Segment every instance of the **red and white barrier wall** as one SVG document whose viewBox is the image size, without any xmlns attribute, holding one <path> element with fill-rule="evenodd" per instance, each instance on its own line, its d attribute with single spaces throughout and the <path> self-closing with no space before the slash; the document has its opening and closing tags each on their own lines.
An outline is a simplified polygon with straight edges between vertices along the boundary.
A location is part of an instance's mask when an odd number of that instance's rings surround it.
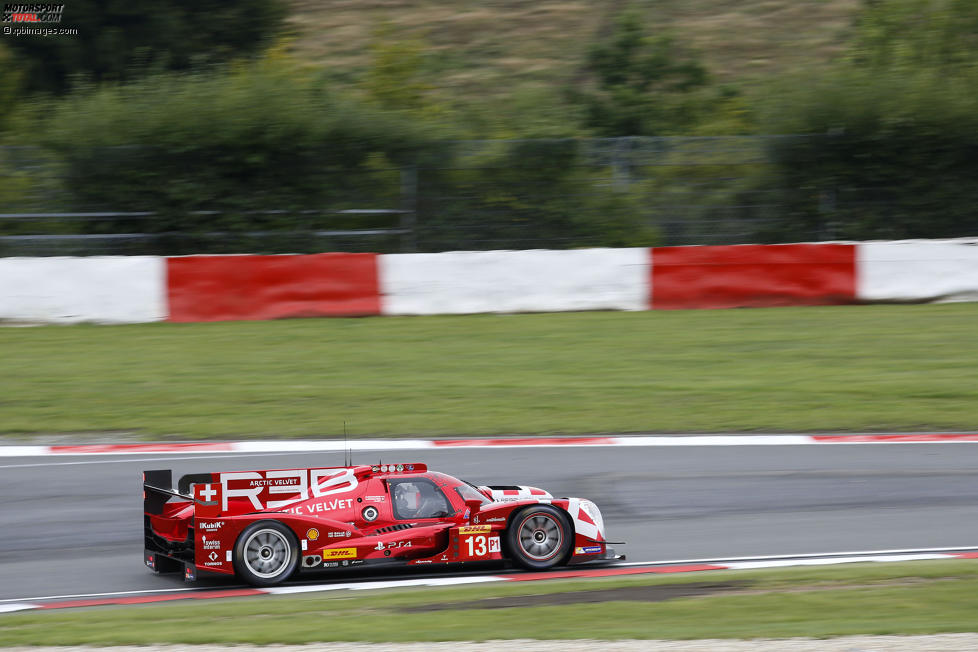
<svg viewBox="0 0 978 652">
<path fill-rule="evenodd" d="M 169 316 L 164 288 L 167 284 L 166 258 L 138 256 L 134 257 L 48 258 L 0 258 L 0 320 L 60 323 L 85 322 L 102 322 L 106 323 L 163 321 Z"/>
<path fill-rule="evenodd" d="M 951 302 L 978 301 L 978 240 L 968 241 L 916 241 L 867 243 L 858 245 L 857 257 L 858 275 L 858 298 L 867 302 Z"/>
<path fill-rule="evenodd" d="M 176 257 L 166 259 L 167 277 L 165 289 L 169 321 L 187 322 L 272 319 L 291 317 L 356 316 L 381 314 L 376 254 L 324 253 L 308 255 L 241 255 Z"/>
<path fill-rule="evenodd" d="M 894 302 L 978 301 L 978 240 L 682 247 L 468 252 L 386 255 L 338 253 L 263 256 L 245 255 L 168 257 L 0 258 L 0 320 L 39 322 L 77 322 L 128 323 L 159 321 L 192 322 L 334 316 L 405 315 L 794 306 Z"/>
<path fill-rule="evenodd" d="M 611 249 L 503 251 L 384 255 L 379 258 L 383 314 L 398 315 L 453 314 L 504 312 L 550 312 L 596 310 L 643 310 L 648 308 L 649 249 L 641 248 Z"/>
</svg>

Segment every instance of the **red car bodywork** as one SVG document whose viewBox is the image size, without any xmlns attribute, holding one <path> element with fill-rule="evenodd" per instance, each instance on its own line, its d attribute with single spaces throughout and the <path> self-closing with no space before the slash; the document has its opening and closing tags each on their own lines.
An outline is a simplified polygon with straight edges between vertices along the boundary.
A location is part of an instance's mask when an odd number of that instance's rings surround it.
<svg viewBox="0 0 978 652">
<path fill-rule="evenodd" d="M 273 540 L 295 549 L 296 562 L 288 577 L 302 571 L 339 569 L 365 565 L 426 565 L 511 560 L 531 569 L 618 558 L 607 545 L 601 513 L 593 502 L 578 498 L 556 498 L 534 487 L 476 487 L 451 476 L 429 470 L 422 463 L 210 473 L 184 476 L 174 490 L 170 470 L 144 472 L 145 564 L 156 572 L 183 570 L 187 579 L 196 579 L 199 571 L 242 576 L 245 581 L 268 584 L 283 581 L 286 576 L 263 580 L 242 569 L 244 556 L 265 553 L 261 537 L 251 544 L 256 528 L 267 526 Z M 527 558 L 527 551 L 514 553 L 514 547 L 535 550 L 532 537 L 549 526 L 554 537 L 562 537 L 561 549 Z"/>
</svg>

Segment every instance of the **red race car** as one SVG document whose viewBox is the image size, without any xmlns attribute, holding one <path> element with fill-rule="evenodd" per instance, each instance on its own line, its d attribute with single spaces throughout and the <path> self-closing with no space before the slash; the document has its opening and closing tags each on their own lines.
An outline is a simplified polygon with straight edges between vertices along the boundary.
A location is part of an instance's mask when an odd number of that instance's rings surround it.
<svg viewBox="0 0 978 652">
<path fill-rule="evenodd" d="M 253 585 L 269 586 L 288 579 L 301 571 L 344 569 L 357 566 L 463 564 L 467 562 L 510 561 L 526 569 L 545 570 L 555 566 L 621 558 L 607 545 L 601 513 L 593 502 L 578 498 L 555 498 L 541 489 L 519 486 L 476 486 L 442 473 L 429 471 L 424 464 L 408 463 L 319 468 L 224 472 L 184 475 L 173 489 L 171 470 L 144 471 L 144 498 L 145 564 L 155 572 L 183 572 L 186 580 L 195 580 L 202 571 L 235 576 Z"/>
</svg>

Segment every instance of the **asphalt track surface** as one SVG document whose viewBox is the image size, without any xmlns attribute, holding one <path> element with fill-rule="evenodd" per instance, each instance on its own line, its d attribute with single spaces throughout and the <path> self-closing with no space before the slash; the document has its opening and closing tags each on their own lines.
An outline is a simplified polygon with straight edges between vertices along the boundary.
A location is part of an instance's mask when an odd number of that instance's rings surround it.
<svg viewBox="0 0 978 652">
<path fill-rule="evenodd" d="M 648 561 L 843 552 L 847 551 L 978 546 L 978 444 L 903 444 L 649 448 L 595 447 L 468 449 L 354 453 L 354 462 L 419 462 L 479 484 L 529 484 L 549 490 L 555 495 L 589 497 L 601 507 L 610 539 L 628 543 L 615 547 L 632 561 Z M 0 548 L 0 600 L 185 588 L 179 576 L 154 576 L 142 566 L 141 470 L 172 467 L 175 476 L 191 472 L 342 465 L 342 453 L 266 454 L 75 456 L 0 458 L 0 522 L 4 541 Z M 201 588 L 235 585 L 222 579 L 198 583 Z M 313 576 L 316 582 L 329 581 L 329 574 Z"/>
</svg>

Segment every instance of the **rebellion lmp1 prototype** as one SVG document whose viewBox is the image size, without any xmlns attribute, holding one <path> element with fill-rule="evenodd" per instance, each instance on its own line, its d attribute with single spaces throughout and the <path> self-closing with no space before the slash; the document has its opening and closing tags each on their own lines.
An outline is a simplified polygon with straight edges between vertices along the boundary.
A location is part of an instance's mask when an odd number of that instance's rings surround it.
<svg viewBox="0 0 978 652">
<path fill-rule="evenodd" d="M 182 476 L 174 489 L 170 470 L 144 471 L 144 497 L 145 565 L 155 572 L 183 572 L 186 580 L 196 580 L 200 571 L 234 576 L 256 586 L 276 585 L 300 572 L 380 565 L 457 565 L 469 562 L 508 561 L 527 569 L 544 570 L 555 566 L 621 558 L 607 545 L 601 513 L 593 502 L 578 498 L 555 498 L 541 489 L 519 486 L 476 486 L 416 463 L 195 474 Z"/>
</svg>

